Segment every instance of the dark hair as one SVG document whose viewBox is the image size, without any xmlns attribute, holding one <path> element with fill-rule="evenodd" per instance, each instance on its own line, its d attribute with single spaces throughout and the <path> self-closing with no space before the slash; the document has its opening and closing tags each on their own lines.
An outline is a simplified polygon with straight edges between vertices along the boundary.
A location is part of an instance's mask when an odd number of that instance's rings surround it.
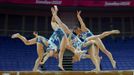
<svg viewBox="0 0 134 75">
<path fill-rule="evenodd" d="M 75 30 L 79 27 L 76 26 L 72 28 L 74 29 L 73 30 L 72 33 L 76 35 L 76 34 Z"/>
<path fill-rule="evenodd" d="M 76 35 L 78 35 L 73 31 L 72 33 Z"/>
<path fill-rule="evenodd" d="M 78 22 L 77 27 L 81 28 L 80 22 L 79 24 Z"/>
<path fill-rule="evenodd" d="M 78 26 L 76 26 L 72 29 L 75 30 L 79 28 L 81 27 Z"/>
<path fill-rule="evenodd" d="M 38 32 L 36 31 L 33 32 L 36 34 L 38 34 Z"/>
</svg>

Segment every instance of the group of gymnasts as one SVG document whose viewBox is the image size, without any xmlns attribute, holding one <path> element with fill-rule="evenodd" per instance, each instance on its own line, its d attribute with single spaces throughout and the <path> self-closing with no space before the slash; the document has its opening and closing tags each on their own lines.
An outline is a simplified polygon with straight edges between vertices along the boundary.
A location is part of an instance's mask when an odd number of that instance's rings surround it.
<svg viewBox="0 0 134 75">
<path fill-rule="evenodd" d="M 112 54 L 107 50 L 103 43 L 101 39 L 102 39 L 107 36 L 114 34 L 119 34 L 120 32 L 119 30 L 115 30 L 103 32 L 102 34 L 96 35 L 95 35 L 88 29 L 83 21 L 82 17 L 80 16 L 81 12 L 82 11 L 77 11 L 77 17 L 80 24 L 80 26 L 74 28 L 73 30 L 68 28 L 66 24 L 64 24 L 58 16 L 57 14 L 58 12 L 58 7 L 56 6 L 54 6 L 52 7 L 51 8 L 52 17 L 51 22 L 51 26 L 54 31 L 52 35 L 51 35 L 49 39 L 47 39 L 44 37 L 39 35 L 38 32 L 33 32 L 33 34 L 35 37 L 29 40 L 28 41 L 25 37 L 18 33 L 12 35 L 12 38 L 17 38 L 21 40 L 22 40 L 25 45 L 32 45 L 36 44 L 37 48 L 37 51 L 38 57 L 35 62 L 35 64 L 33 68 L 33 71 L 38 71 L 38 67 L 46 62 L 49 57 L 53 57 L 58 58 L 59 61 L 58 66 L 60 69 L 64 71 L 63 64 L 63 55 L 66 49 L 70 50 L 73 54 L 74 53 L 72 62 L 74 63 L 80 61 L 81 59 L 85 59 L 87 58 L 91 59 L 91 60 L 95 66 L 94 72 L 95 71 L 100 71 L 100 64 L 102 57 L 99 56 L 99 50 L 101 51 L 108 56 L 109 60 L 110 60 L 113 67 L 114 68 L 116 68 L 116 62 L 113 58 Z"/>
</svg>

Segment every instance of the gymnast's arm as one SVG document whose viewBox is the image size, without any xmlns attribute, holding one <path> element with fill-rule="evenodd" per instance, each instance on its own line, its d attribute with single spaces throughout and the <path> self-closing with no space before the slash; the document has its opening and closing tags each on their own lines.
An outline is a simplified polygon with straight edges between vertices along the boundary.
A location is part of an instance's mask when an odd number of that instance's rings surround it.
<svg viewBox="0 0 134 75">
<path fill-rule="evenodd" d="M 77 17 L 81 27 L 81 29 L 85 31 L 85 30 L 88 31 L 88 29 L 85 24 L 81 16 L 80 17 L 81 11 L 77 11 Z"/>
</svg>

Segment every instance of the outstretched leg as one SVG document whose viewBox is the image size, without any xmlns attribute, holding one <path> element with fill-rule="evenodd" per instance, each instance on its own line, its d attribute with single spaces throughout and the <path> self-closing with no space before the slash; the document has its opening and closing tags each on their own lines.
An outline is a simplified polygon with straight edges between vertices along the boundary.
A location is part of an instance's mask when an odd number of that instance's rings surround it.
<svg viewBox="0 0 134 75">
<path fill-rule="evenodd" d="M 99 35 L 97 36 L 101 39 L 102 39 L 107 36 L 114 34 L 119 34 L 121 32 L 118 30 L 112 30 L 110 31 L 106 31 Z"/>
<path fill-rule="evenodd" d="M 118 30 L 113 30 L 111 31 L 106 31 L 101 34 L 97 35 L 94 35 L 86 38 L 86 40 L 90 40 L 88 41 L 93 40 L 100 38 L 98 39 L 102 39 L 110 35 L 115 34 L 119 34 L 121 32 Z"/>
<path fill-rule="evenodd" d="M 26 45 L 31 45 L 36 44 L 36 38 L 35 38 L 28 40 L 23 36 L 18 33 L 14 34 L 10 37 L 14 39 L 14 38 L 18 38 Z"/>
<path fill-rule="evenodd" d="M 64 30 L 66 34 L 70 34 L 71 33 L 70 29 L 66 26 L 66 23 L 65 25 L 57 15 L 58 9 L 59 8 L 54 8 L 52 7 L 51 9 L 53 17 L 53 21 L 54 21 Z"/>
</svg>

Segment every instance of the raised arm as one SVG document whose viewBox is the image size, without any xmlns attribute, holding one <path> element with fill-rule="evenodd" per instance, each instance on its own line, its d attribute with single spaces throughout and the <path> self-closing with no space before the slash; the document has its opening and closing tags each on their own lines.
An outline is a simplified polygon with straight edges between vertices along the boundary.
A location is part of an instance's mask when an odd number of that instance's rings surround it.
<svg viewBox="0 0 134 75">
<path fill-rule="evenodd" d="M 77 11 L 77 17 L 80 24 L 82 30 L 87 30 L 87 28 L 81 16 L 80 17 L 81 11 Z"/>
</svg>

